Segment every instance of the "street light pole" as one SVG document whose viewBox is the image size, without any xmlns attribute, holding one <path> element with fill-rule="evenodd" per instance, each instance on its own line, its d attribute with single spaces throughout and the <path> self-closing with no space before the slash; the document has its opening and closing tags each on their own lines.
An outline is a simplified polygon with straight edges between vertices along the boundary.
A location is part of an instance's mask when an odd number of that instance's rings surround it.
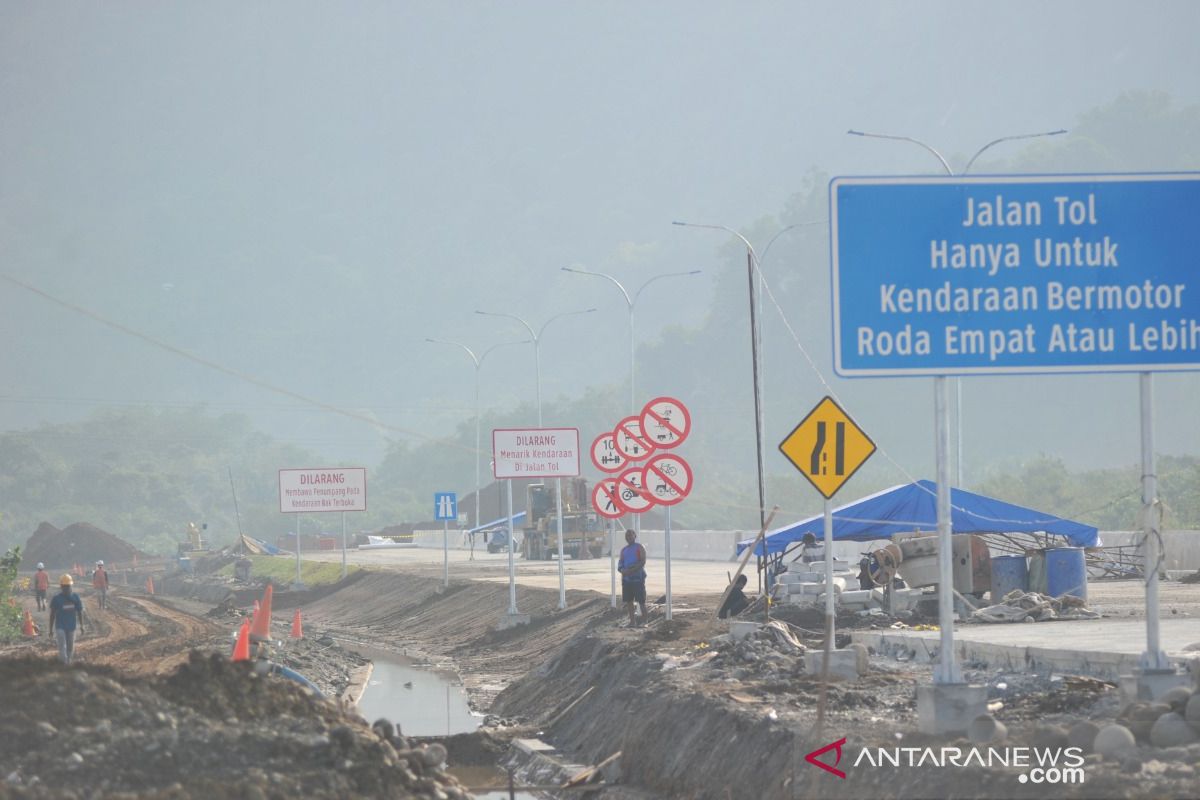
<svg viewBox="0 0 1200 800">
<path fill-rule="evenodd" d="M 621 292 L 627 304 L 629 323 L 630 379 L 630 414 L 637 414 L 635 382 L 635 366 L 634 311 L 639 296 L 649 285 L 663 278 L 688 276 L 700 274 L 701 270 L 665 273 L 654 276 L 647 280 L 631 295 L 622 283 L 612 276 L 601 272 L 571 267 L 561 267 L 562 271 L 578 274 L 595 276 L 603 278 L 615 285 Z"/>
<path fill-rule="evenodd" d="M 540 341 L 545 330 L 551 322 L 566 316 L 595 312 L 595 307 L 585 310 L 564 312 L 549 318 L 536 333 L 530 324 L 520 316 L 508 313 L 476 310 L 476 314 L 488 316 L 504 317 L 515 320 L 525 327 L 534 346 L 537 423 L 540 429 L 543 425 L 541 385 L 540 384 Z M 559 610 L 566 610 L 564 550 L 563 538 L 562 479 L 556 477 L 556 511 L 558 534 Z"/>
<path fill-rule="evenodd" d="M 765 487 L 764 476 L 762 395 L 760 361 L 761 339 L 761 329 L 758 323 L 758 294 L 760 287 L 756 285 L 756 272 L 759 272 L 759 259 L 750 241 L 743 235 L 734 229 L 721 225 L 698 224 L 679 221 L 673 221 L 673 225 L 724 231 L 738 238 L 746 247 L 749 288 L 749 301 L 752 353 L 752 374 L 755 422 L 756 456 L 760 527 L 765 526 Z"/>
<path fill-rule="evenodd" d="M 432 338 L 426 338 L 426 342 L 455 346 L 466 352 L 471 359 L 474 367 L 475 377 L 475 446 L 474 450 L 475 472 L 475 518 L 473 527 L 477 527 L 481 524 L 480 507 L 480 471 L 479 467 L 481 450 L 480 433 L 480 369 L 488 354 L 499 347 L 527 343 L 523 341 L 498 343 L 488 348 L 478 355 L 466 345 L 456 342 Z"/>
<path fill-rule="evenodd" d="M 964 488 L 963 472 L 962 411 L 962 377 L 955 377 L 955 461 L 956 473 L 955 484 L 959 489 Z M 923 148 L 937 158 L 946 174 L 953 178 L 956 174 L 946 159 L 937 149 L 922 141 L 911 137 L 867 132 L 850 129 L 846 133 L 856 136 L 909 142 Z M 969 159 L 959 175 L 966 175 L 979 157 L 993 146 L 1010 141 L 1054 136 L 1067 133 L 1066 128 L 1051 131 L 1005 136 L 993 140 L 980 147 Z"/>
<path fill-rule="evenodd" d="M 544 322 L 539 330 L 535 332 L 532 326 L 524 319 L 518 315 L 502 312 L 492 312 L 480 310 L 476 310 L 476 314 L 487 316 L 503 317 L 517 321 L 526 329 L 534 346 L 535 360 L 535 376 L 537 419 L 540 428 L 543 424 L 541 386 L 540 379 L 540 344 L 545 330 L 552 322 L 567 316 L 591 313 L 596 312 L 595 308 L 564 312 L 551 317 Z"/>
</svg>

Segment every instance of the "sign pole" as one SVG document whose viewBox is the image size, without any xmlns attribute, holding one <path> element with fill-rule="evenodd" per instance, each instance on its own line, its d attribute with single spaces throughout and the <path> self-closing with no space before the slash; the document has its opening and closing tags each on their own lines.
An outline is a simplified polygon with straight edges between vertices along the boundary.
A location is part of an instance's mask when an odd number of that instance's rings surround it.
<svg viewBox="0 0 1200 800">
<path fill-rule="evenodd" d="M 443 518 L 443 584 L 444 588 L 448 588 L 449 584 L 448 569 L 448 521 Z"/>
<path fill-rule="evenodd" d="M 948 391 L 948 379 L 943 375 L 934 378 L 935 398 L 935 427 L 937 484 L 936 505 L 938 540 L 939 586 L 938 591 L 940 636 L 939 667 L 934 677 L 935 684 L 960 684 L 962 680 L 954 651 L 953 622 L 954 609 L 952 527 L 950 502 Z"/>
<path fill-rule="evenodd" d="M 666 598 L 665 617 L 669 622 L 672 618 L 671 566 L 671 505 L 666 505 L 665 510 L 665 582 Z"/>
<path fill-rule="evenodd" d="M 300 557 L 301 544 L 300 525 L 301 515 L 297 513 L 296 518 L 295 532 L 296 536 L 296 573 L 295 577 L 294 588 L 301 588 L 303 585 L 301 575 L 301 555 Z"/>
<path fill-rule="evenodd" d="M 610 555 L 610 591 L 611 607 L 615 609 L 618 608 L 616 590 L 616 554 L 614 548 L 614 533 L 615 521 L 610 519 L 608 522 L 608 547 Z"/>
<path fill-rule="evenodd" d="M 1141 659 L 1143 669 L 1152 671 L 1171 670 L 1170 663 L 1160 646 L 1158 581 L 1160 555 L 1158 521 L 1156 517 L 1157 486 L 1154 449 L 1153 406 L 1153 373 L 1144 372 L 1139 375 L 1141 430 L 1142 479 L 1143 546 L 1145 579 L 1147 648 Z"/>
<path fill-rule="evenodd" d="M 558 609 L 565 610 L 567 606 L 565 591 L 565 570 L 564 561 L 565 557 L 564 546 L 562 497 L 562 478 L 556 478 L 557 541 L 558 555 L 559 598 Z"/>
<path fill-rule="evenodd" d="M 342 540 L 342 561 L 341 578 L 345 579 L 347 575 L 347 548 L 346 525 L 345 514 L 344 510 L 341 514 Z"/>
<path fill-rule="evenodd" d="M 515 571 L 515 557 L 514 552 L 515 548 L 513 516 L 512 483 L 512 478 L 505 481 L 506 485 L 508 520 L 508 551 L 509 585 L 510 602 L 508 612 L 510 616 L 518 615 L 516 596 Z"/>
<path fill-rule="evenodd" d="M 829 648 L 833 647 L 835 631 L 835 603 L 836 599 L 833 582 L 833 527 L 832 498 L 825 498 L 823 502 L 824 524 L 823 537 L 824 547 L 826 599 L 825 603 L 826 629 L 826 639 L 830 643 Z"/>
</svg>

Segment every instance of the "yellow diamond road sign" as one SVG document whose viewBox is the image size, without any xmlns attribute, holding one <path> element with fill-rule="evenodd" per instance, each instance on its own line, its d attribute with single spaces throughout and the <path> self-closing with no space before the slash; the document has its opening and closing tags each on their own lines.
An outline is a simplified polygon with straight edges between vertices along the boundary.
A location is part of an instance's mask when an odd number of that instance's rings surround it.
<svg viewBox="0 0 1200 800">
<path fill-rule="evenodd" d="M 872 441 L 833 399 L 826 396 L 812 410 L 780 444 L 778 448 L 825 498 L 830 499 L 877 449 Z"/>
</svg>

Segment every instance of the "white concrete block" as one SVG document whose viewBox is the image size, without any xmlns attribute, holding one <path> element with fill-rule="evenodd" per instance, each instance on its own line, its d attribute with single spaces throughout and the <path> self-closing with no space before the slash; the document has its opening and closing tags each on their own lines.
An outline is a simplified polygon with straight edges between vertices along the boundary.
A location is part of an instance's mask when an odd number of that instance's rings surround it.
<svg viewBox="0 0 1200 800">
<path fill-rule="evenodd" d="M 848 648 L 843 650 L 834 650 L 830 652 L 829 667 L 829 677 L 839 680 L 856 680 L 866 671 L 863 667 L 864 655 L 855 649 Z M 818 677 L 822 674 L 825 654 L 823 650 L 810 650 L 805 655 L 805 670 L 807 674 Z"/>
<path fill-rule="evenodd" d="M 749 637 L 759 630 L 761 624 L 751 621 L 741 621 L 735 620 L 730 622 L 730 634 L 735 641 L 740 641 Z"/>
<path fill-rule="evenodd" d="M 917 686 L 918 729 L 923 733 L 939 735 L 952 734 L 965 735 L 973 721 L 978 717 L 986 713 L 987 687 L 964 684 L 932 684 Z"/>
</svg>

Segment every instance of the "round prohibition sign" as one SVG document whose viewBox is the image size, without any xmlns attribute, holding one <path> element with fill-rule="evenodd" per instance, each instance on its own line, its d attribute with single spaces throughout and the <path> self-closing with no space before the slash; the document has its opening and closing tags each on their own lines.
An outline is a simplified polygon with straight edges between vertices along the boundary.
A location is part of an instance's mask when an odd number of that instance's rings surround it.
<svg viewBox="0 0 1200 800">
<path fill-rule="evenodd" d="M 593 442 L 590 449 L 592 462 L 601 472 L 614 473 L 620 472 L 627 464 L 627 458 L 617 449 L 615 433 L 609 432 L 598 435 Z"/>
<path fill-rule="evenodd" d="M 648 457 L 654 449 L 653 445 L 647 441 L 642 432 L 641 423 L 638 416 L 631 416 L 620 420 L 613 432 L 617 450 L 629 461 L 639 461 Z"/>
<path fill-rule="evenodd" d="M 618 481 L 614 478 L 604 478 L 595 483 L 591 495 L 592 507 L 596 514 L 607 519 L 617 519 L 628 513 L 619 498 L 620 493 Z"/>
<path fill-rule="evenodd" d="M 631 513 L 639 514 L 648 510 L 655 504 L 643 487 L 643 469 L 639 467 L 632 467 L 620 474 L 617 478 L 619 493 L 618 502 Z"/>
<path fill-rule="evenodd" d="M 691 431 L 691 420 L 689 411 L 683 403 L 673 398 L 663 396 L 650 401 L 643 409 L 639 418 L 643 438 L 656 449 L 670 449 L 678 446 L 686 440 Z"/>
<path fill-rule="evenodd" d="M 693 483 L 693 473 L 686 461 L 678 455 L 670 454 L 661 454 L 652 458 L 643 469 L 643 486 L 654 502 L 661 505 L 674 505 L 680 502 L 690 493 Z"/>
</svg>

